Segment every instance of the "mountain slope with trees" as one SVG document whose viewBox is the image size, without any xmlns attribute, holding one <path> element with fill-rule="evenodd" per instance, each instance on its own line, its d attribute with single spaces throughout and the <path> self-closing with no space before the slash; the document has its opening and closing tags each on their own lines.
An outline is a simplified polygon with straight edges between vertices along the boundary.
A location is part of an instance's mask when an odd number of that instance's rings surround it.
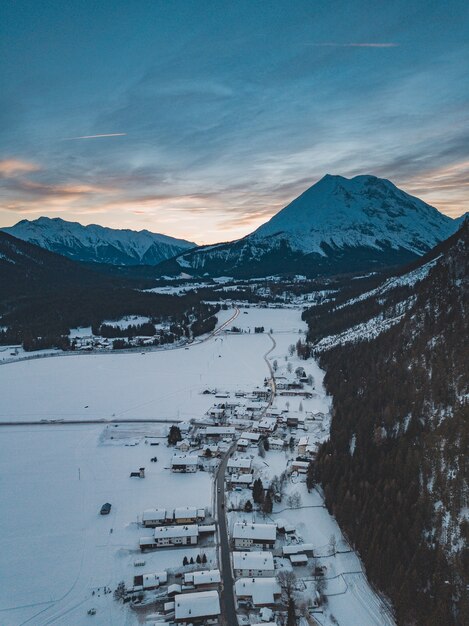
<svg viewBox="0 0 469 626">
<path fill-rule="evenodd" d="M 334 399 L 330 440 L 323 445 L 317 457 L 315 476 L 323 485 L 327 506 L 360 554 L 371 579 L 394 603 L 399 624 L 422 626 L 461 625 L 469 623 L 469 499 L 467 451 L 469 447 L 469 338 L 468 315 L 469 293 L 469 225 L 468 221 L 434 256 L 434 263 L 422 279 L 405 285 L 404 274 L 395 289 L 361 300 L 356 298 L 350 306 L 337 305 L 332 310 L 306 314 L 310 327 L 310 340 L 318 344 L 321 338 L 366 318 L 368 305 L 375 307 L 371 315 L 385 315 L 400 302 L 402 306 L 400 320 L 371 339 L 338 344 L 319 352 L 320 364 L 326 369 L 325 386 Z"/>
</svg>

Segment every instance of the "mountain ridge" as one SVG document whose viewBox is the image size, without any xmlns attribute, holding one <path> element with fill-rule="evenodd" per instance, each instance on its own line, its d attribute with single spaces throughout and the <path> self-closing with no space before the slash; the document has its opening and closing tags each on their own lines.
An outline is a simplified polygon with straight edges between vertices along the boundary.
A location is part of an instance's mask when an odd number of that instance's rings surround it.
<svg viewBox="0 0 469 626">
<path fill-rule="evenodd" d="M 77 222 L 71 222 L 58 218 L 41 217 L 35 220 L 22 220 L 13 226 L 0 229 L 4 232 L 35 245 L 78 261 L 105 263 L 116 265 L 155 265 L 183 251 L 195 246 L 194 243 L 145 230 L 137 231 L 129 229 L 114 229 L 94 224 L 85 226 Z"/>
</svg>

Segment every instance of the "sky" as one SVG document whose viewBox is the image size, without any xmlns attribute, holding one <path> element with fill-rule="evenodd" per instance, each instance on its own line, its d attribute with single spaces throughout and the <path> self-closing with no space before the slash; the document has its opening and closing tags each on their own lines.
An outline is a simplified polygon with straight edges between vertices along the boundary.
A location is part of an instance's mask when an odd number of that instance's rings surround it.
<svg viewBox="0 0 469 626">
<path fill-rule="evenodd" d="M 469 209 L 469 3 L 465 0 L 392 0 L 293 0 L 283 1 L 137 0 L 2 0 L 0 14 L 0 227 L 43 215 L 119 228 L 146 229 L 203 243 L 232 240 L 249 233 L 327 173 L 345 175 L 372 174 L 386 178 L 455 218 Z"/>
</svg>

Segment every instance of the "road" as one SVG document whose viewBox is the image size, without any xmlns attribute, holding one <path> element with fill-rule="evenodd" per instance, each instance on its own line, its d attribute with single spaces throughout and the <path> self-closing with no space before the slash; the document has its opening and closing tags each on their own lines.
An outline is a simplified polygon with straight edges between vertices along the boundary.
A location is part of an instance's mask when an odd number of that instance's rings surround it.
<svg viewBox="0 0 469 626">
<path fill-rule="evenodd" d="M 227 464 L 232 453 L 236 448 L 236 442 L 234 442 L 223 458 L 218 468 L 215 480 L 216 491 L 215 494 L 220 543 L 221 565 L 221 571 L 223 590 L 221 597 L 221 614 L 225 622 L 229 626 L 238 626 L 234 593 L 234 582 L 231 565 L 231 554 L 228 530 L 227 513 L 225 503 L 225 479 Z M 264 412 L 272 405 L 275 394 L 275 384 L 274 373 L 267 357 L 276 348 L 276 342 L 270 334 L 269 335 L 273 345 L 264 355 L 264 359 L 270 372 L 272 393 L 268 406 Z"/>
</svg>

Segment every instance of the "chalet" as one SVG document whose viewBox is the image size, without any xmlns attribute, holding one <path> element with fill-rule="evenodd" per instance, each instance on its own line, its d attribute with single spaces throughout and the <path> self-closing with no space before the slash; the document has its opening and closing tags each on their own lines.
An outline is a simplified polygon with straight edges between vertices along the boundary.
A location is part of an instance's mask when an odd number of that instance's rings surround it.
<svg viewBox="0 0 469 626">
<path fill-rule="evenodd" d="M 285 443 L 283 439 L 277 438 L 269 437 L 268 442 L 269 440 L 269 449 L 274 450 L 283 450 Z"/>
<path fill-rule="evenodd" d="M 256 428 L 259 432 L 264 433 L 272 433 L 275 429 L 277 425 L 277 421 L 276 418 L 270 417 L 266 417 L 262 419 L 257 423 Z"/>
<path fill-rule="evenodd" d="M 264 400 L 268 400 L 270 398 L 271 392 L 270 388 L 267 388 L 263 389 L 255 389 L 251 394 L 257 398 Z"/>
<path fill-rule="evenodd" d="M 235 522 L 233 529 L 233 537 L 235 549 L 270 549 L 274 546 L 276 538 L 276 528 L 275 524 L 269 524 L 255 523 L 249 524 L 245 522 Z"/>
<path fill-rule="evenodd" d="M 281 409 L 273 408 L 268 408 L 265 413 L 266 417 L 273 417 L 277 418 L 281 416 L 282 415 L 282 411 Z"/>
<path fill-rule="evenodd" d="M 141 590 L 137 588 L 141 588 L 143 590 L 150 590 L 159 588 L 159 585 L 166 584 L 168 579 L 166 571 L 159 572 L 153 573 L 134 576 L 134 591 Z"/>
<path fill-rule="evenodd" d="M 306 450 L 308 446 L 309 442 L 309 438 L 308 436 L 304 436 L 299 439 L 298 446 L 298 454 L 300 455 L 304 455 L 306 454 Z"/>
<path fill-rule="evenodd" d="M 247 449 L 250 444 L 250 441 L 246 439 L 242 438 L 238 440 L 237 445 L 237 450 L 244 451 Z"/>
<path fill-rule="evenodd" d="M 198 458 L 197 454 L 189 455 L 174 454 L 171 460 L 171 472 L 188 473 L 193 473 L 197 471 L 198 463 Z"/>
<path fill-rule="evenodd" d="M 258 443 L 258 442 L 260 438 L 260 433 L 254 432 L 246 431 L 241 434 L 241 438 L 249 441 L 252 443 Z"/>
<path fill-rule="evenodd" d="M 265 578 L 241 578 L 235 582 L 235 592 L 238 600 L 249 602 L 258 607 L 265 606 L 274 606 L 281 594 L 281 588 L 275 577 Z"/>
<path fill-rule="evenodd" d="M 190 443 L 189 440 L 185 439 L 183 439 L 183 440 L 176 443 L 176 449 L 180 452 L 184 452 L 182 453 L 189 451 L 190 447 Z"/>
<path fill-rule="evenodd" d="M 200 590 L 204 589 L 208 589 L 221 583 L 221 579 L 220 572 L 217 568 L 212 570 L 206 570 L 191 572 L 184 575 L 184 583 L 187 585 L 191 585 L 195 587 Z"/>
<path fill-rule="evenodd" d="M 232 552 L 233 564 L 233 568 L 235 577 L 273 577 L 275 574 L 274 562 L 272 552 L 256 551 L 242 552 L 244 551 Z"/>
<path fill-rule="evenodd" d="M 209 426 L 200 430 L 200 435 L 208 440 L 218 441 L 219 440 L 225 438 L 233 439 L 236 435 L 236 431 L 234 427 L 222 426 Z"/>
<path fill-rule="evenodd" d="M 239 474 L 234 474 L 229 477 L 229 481 L 232 486 L 236 487 L 240 487 L 251 488 L 253 481 L 253 476 L 250 472 L 249 474 L 245 474 L 237 475 Z"/>
<path fill-rule="evenodd" d="M 164 524 L 166 520 L 166 509 L 148 509 L 143 512 L 142 517 L 142 523 L 144 527 L 152 528 Z"/>
<path fill-rule="evenodd" d="M 158 547 L 162 546 L 185 545 L 197 545 L 199 532 L 197 524 L 189 524 L 182 526 L 176 526 L 157 527 L 154 531 L 154 537 Z"/>
<path fill-rule="evenodd" d="M 225 415 L 225 411 L 223 408 L 217 407 L 213 407 L 208 411 L 209 416 L 215 419 L 220 419 Z"/>
<path fill-rule="evenodd" d="M 195 523 L 200 520 L 205 518 L 205 512 L 203 508 L 199 510 L 194 507 L 179 507 L 174 509 L 173 519 L 175 524 L 191 524 Z M 200 519 L 198 512 L 203 516 Z"/>
<path fill-rule="evenodd" d="M 298 427 L 299 421 L 299 420 L 298 416 L 289 416 L 291 415 L 287 416 L 286 423 L 288 427 Z"/>
<path fill-rule="evenodd" d="M 229 475 L 236 474 L 247 474 L 251 472 L 252 460 L 250 457 L 244 457 L 240 458 L 230 458 L 227 465 L 227 472 Z"/>
<path fill-rule="evenodd" d="M 309 466 L 309 462 L 307 461 L 292 461 L 291 466 L 290 465 L 291 472 L 298 472 L 298 474 L 306 474 Z"/>
<path fill-rule="evenodd" d="M 220 613 L 220 605 L 218 591 L 214 590 L 181 594 L 175 597 L 175 619 L 176 625 L 189 624 L 193 624 L 194 626 L 203 625 L 217 624 Z"/>
</svg>

